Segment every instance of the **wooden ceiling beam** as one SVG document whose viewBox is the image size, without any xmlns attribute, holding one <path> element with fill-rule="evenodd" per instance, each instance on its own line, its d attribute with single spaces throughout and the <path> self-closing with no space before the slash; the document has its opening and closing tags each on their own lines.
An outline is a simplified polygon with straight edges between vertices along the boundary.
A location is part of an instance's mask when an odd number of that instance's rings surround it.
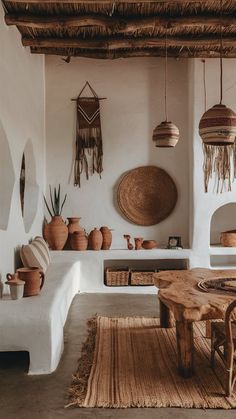
<svg viewBox="0 0 236 419">
<path fill-rule="evenodd" d="M 106 59 L 116 59 L 120 58 L 141 57 L 165 57 L 165 50 L 148 49 L 139 50 L 135 50 L 131 49 L 124 51 L 120 50 L 114 51 L 98 50 L 100 51 L 76 51 L 63 49 L 45 48 L 39 48 L 31 47 L 31 53 L 36 54 L 54 55 L 58 55 L 62 57 L 79 57 L 83 58 Z M 183 49 L 178 53 L 171 51 L 168 52 L 168 57 L 177 58 L 175 59 L 184 58 L 219 58 L 220 54 L 216 51 L 210 51 L 212 52 L 198 50 L 194 51 Z M 236 50 L 223 55 L 224 58 L 236 58 Z"/>
<path fill-rule="evenodd" d="M 88 40 L 73 38 L 30 38 L 22 37 L 22 44 L 25 46 L 51 48 L 73 48 L 96 49 L 101 49 L 112 50 L 126 48 L 165 48 L 165 38 L 152 37 L 128 39 L 124 38 L 104 38 Z M 204 37 L 187 38 L 181 37 L 172 37 L 167 37 L 167 47 L 178 48 L 196 48 L 200 49 L 209 48 L 219 48 L 220 44 L 220 40 L 218 38 Z M 236 36 L 232 37 L 223 37 L 223 47 L 227 47 L 236 48 Z"/>
<path fill-rule="evenodd" d="M 9 3 L 16 3 L 37 4 L 56 4 L 54 3 L 66 4 L 70 3 L 77 4 L 95 4 L 93 3 L 102 4 L 112 4 L 110 5 L 116 4 L 131 3 L 135 4 L 150 3 L 162 3 L 166 4 L 171 3 L 204 3 L 207 1 L 205 0 L 152 0 L 154 1 L 146 0 L 5 0 Z"/>
<path fill-rule="evenodd" d="M 97 26 L 108 28 L 114 27 L 118 31 L 125 33 L 131 32 L 140 29 L 159 27 L 163 27 L 164 30 L 168 29 L 186 27 L 211 26 L 221 26 L 225 27 L 232 26 L 236 26 L 236 17 L 231 15 L 223 16 L 224 17 L 209 15 L 185 16 L 181 16 L 173 18 L 169 17 L 163 17 L 155 16 L 136 19 L 118 18 L 101 15 L 60 16 L 56 16 L 42 17 L 25 14 L 5 14 L 5 21 L 7 25 L 12 25 L 21 26 L 38 29 L 51 29 L 76 27 Z"/>
</svg>

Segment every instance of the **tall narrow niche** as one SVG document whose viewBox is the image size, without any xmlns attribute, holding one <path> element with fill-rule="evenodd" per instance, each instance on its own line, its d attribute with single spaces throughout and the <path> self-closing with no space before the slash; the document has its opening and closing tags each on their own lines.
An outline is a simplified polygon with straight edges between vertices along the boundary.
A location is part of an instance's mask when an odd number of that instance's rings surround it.
<svg viewBox="0 0 236 419">
<path fill-rule="evenodd" d="M 21 208 L 23 219 L 24 217 L 24 203 L 25 185 L 25 154 L 23 153 L 21 165 L 20 178 L 20 196 Z"/>
<path fill-rule="evenodd" d="M 12 198 L 15 181 L 15 175 L 11 153 L 7 136 L 2 123 L 0 119 L 0 198 L 0 230 L 7 230 L 10 212 Z"/>
</svg>

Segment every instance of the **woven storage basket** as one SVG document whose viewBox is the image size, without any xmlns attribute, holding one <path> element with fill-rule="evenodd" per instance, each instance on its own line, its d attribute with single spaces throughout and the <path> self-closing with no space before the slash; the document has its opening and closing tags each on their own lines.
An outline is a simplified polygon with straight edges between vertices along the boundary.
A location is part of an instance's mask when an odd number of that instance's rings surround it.
<svg viewBox="0 0 236 419">
<path fill-rule="evenodd" d="M 148 270 L 142 271 L 138 271 L 132 270 L 131 273 L 131 285 L 154 285 L 154 278 L 153 274 L 157 271 L 156 270 L 152 270 L 146 271 Z"/>
<path fill-rule="evenodd" d="M 128 286 L 129 284 L 129 274 L 130 272 L 128 267 L 115 267 L 111 268 L 106 268 L 105 273 L 105 285 L 110 286 Z"/>
<path fill-rule="evenodd" d="M 229 230 L 231 231 L 226 231 L 221 233 L 220 238 L 221 245 L 227 247 L 236 247 L 236 230 Z"/>
</svg>

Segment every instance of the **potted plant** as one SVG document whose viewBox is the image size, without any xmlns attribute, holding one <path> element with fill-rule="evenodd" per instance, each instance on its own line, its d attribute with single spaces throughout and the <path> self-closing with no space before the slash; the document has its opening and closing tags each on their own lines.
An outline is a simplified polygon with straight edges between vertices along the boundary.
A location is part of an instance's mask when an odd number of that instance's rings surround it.
<svg viewBox="0 0 236 419">
<path fill-rule="evenodd" d="M 55 186 L 53 193 L 52 190 L 51 185 L 49 185 L 50 197 L 50 205 L 44 195 L 44 201 L 46 206 L 49 213 L 52 218 L 49 223 L 45 223 L 44 228 L 44 237 L 48 244 L 50 249 L 55 250 L 62 250 L 66 242 L 68 235 L 68 230 L 66 225 L 61 216 L 62 212 L 67 196 L 66 193 L 63 199 L 61 199 L 61 194 L 60 183 L 57 190 Z"/>
</svg>

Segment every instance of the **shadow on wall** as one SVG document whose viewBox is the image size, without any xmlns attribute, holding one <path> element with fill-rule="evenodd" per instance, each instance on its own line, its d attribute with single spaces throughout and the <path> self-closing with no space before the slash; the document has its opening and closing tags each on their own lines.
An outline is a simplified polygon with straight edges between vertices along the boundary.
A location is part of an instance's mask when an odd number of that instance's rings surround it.
<svg viewBox="0 0 236 419">
<path fill-rule="evenodd" d="M 176 207 L 169 217 L 157 226 L 158 236 L 162 238 L 162 241 L 172 235 L 181 236 L 184 247 L 189 247 L 189 179 L 190 171 L 188 162 L 189 158 L 188 114 L 188 65 L 187 60 L 177 61 L 171 57 L 168 61 L 167 84 L 167 105 L 168 121 L 172 121 L 180 130 L 180 140 L 174 148 L 157 148 L 152 140 L 153 131 L 155 127 L 165 120 L 165 104 L 164 100 L 165 88 L 165 59 L 156 60 L 151 62 L 149 78 L 149 132 L 148 136 L 149 146 L 149 159 L 150 163 L 164 169 L 172 178 L 177 186 L 178 194 L 178 199 Z"/>
<path fill-rule="evenodd" d="M 236 203 L 229 203 L 222 206 L 216 210 L 213 214 L 211 219 L 210 236 L 210 243 L 213 244 L 219 244 L 220 242 L 220 233 L 224 231 L 231 230 L 236 230 L 236 216 L 235 218 L 236 210 Z"/>
<path fill-rule="evenodd" d="M 39 187 L 36 180 L 36 164 L 32 142 L 29 138 L 26 145 L 23 153 L 25 157 L 25 183 L 24 200 L 24 204 L 23 219 L 26 233 L 29 232 L 35 218 L 37 211 L 39 196 Z"/>
<path fill-rule="evenodd" d="M 23 266 L 20 256 L 20 252 L 21 246 L 17 246 L 14 250 L 14 272 L 19 268 Z"/>
<path fill-rule="evenodd" d="M 11 204 L 13 191 L 15 182 L 15 174 L 10 150 L 7 137 L 1 121 L 0 122 L 0 151 L 1 149 L 0 156 L 0 195 L 1 199 L 0 218 L 0 229 L 7 230 L 9 218 Z"/>
</svg>

